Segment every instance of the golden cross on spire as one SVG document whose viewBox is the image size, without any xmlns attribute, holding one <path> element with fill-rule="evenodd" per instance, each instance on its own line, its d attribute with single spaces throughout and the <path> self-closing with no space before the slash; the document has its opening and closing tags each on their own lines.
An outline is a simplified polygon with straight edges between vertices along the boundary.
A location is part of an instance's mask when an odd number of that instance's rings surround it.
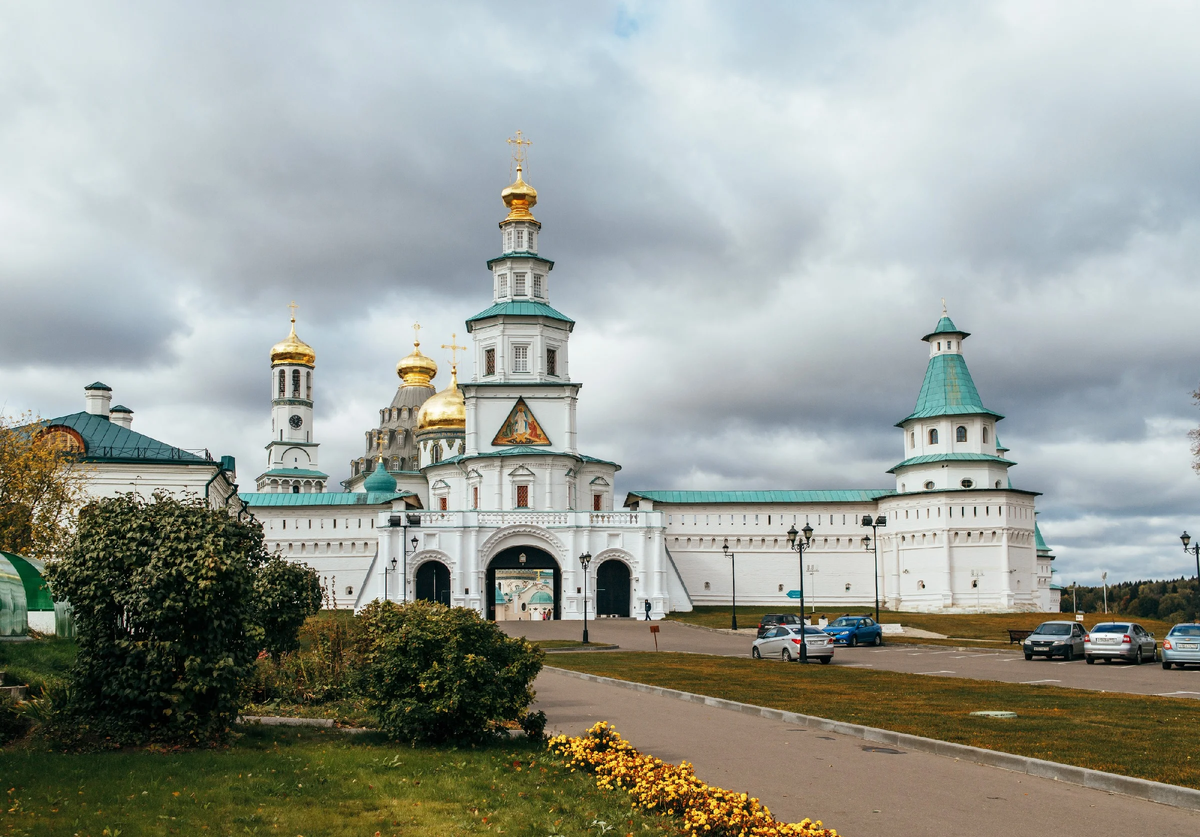
<svg viewBox="0 0 1200 837">
<path fill-rule="evenodd" d="M 291 301 L 287 307 L 290 309 L 290 315 L 291 323 L 294 324 L 295 322 L 295 311 L 298 306 L 294 301 Z"/>
<path fill-rule="evenodd" d="M 377 443 L 379 455 L 379 460 L 382 461 L 384 457 L 383 455 L 383 451 L 385 439 L 385 434 L 383 430 L 377 432 Z"/>
<path fill-rule="evenodd" d="M 419 332 L 421 329 L 420 323 L 414 323 L 412 327 L 414 331 L 414 347 L 419 347 L 420 343 L 419 340 Z"/>
<path fill-rule="evenodd" d="M 451 350 L 452 354 L 452 367 L 456 367 L 457 360 L 456 355 L 459 350 L 465 351 L 467 347 L 460 346 L 456 344 L 456 336 L 458 335 L 452 333 L 452 341 L 450 345 L 443 344 L 440 348 Z"/>
<path fill-rule="evenodd" d="M 942 317 L 948 316 L 947 310 L 946 299 L 942 298 Z"/>
<path fill-rule="evenodd" d="M 513 147 L 513 155 L 512 160 L 515 164 L 519 173 L 527 159 L 527 153 L 525 149 L 532 144 L 529 140 L 523 138 L 522 132 L 518 130 L 514 138 L 508 138 L 507 143 Z"/>
</svg>

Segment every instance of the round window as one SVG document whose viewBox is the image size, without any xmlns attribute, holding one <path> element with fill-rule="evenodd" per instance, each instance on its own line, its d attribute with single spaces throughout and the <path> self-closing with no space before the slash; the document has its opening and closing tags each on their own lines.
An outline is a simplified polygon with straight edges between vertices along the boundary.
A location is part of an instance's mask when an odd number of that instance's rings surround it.
<svg viewBox="0 0 1200 837">
<path fill-rule="evenodd" d="M 929 481 L 925 482 L 924 487 L 927 490 L 932 490 L 934 487 L 934 482 L 932 481 Z"/>
<path fill-rule="evenodd" d="M 963 479 L 960 483 L 963 489 L 968 489 L 972 488 L 974 484 L 972 479 Z"/>
</svg>

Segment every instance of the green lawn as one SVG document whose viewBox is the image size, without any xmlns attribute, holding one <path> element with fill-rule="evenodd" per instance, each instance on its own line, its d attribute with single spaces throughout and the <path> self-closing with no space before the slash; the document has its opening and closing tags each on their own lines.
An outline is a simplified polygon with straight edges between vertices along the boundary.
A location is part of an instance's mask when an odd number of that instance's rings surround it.
<svg viewBox="0 0 1200 837">
<path fill-rule="evenodd" d="M 928 737 L 1200 789 L 1200 757 L 1194 744 L 1200 739 L 1200 701 L 1140 696 L 879 671 L 704 656 L 690 654 L 617 652 L 602 654 L 555 654 L 553 666 Z M 1017 720 L 995 720 L 970 717 L 970 711 L 1009 710 L 1019 713 Z"/>
<path fill-rule="evenodd" d="M 8 672 L 6 680 L 14 683 L 31 685 L 39 690 L 48 683 L 63 683 L 75 657 L 76 645 L 72 639 L 43 639 L 25 642 L 0 642 L 0 671 Z"/>
<path fill-rule="evenodd" d="M 138 835 L 256 834 L 301 835 L 454 835 L 458 834 L 595 835 L 597 819 L 613 827 L 613 834 L 674 834 L 670 821 L 632 811 L 625 792 L 600 792 L 590 776 L 569 771 L 540 744 L 517 740 L 482 749 L 416 748 L 389 744 L 376 735 L 247 726 L 245 735 L 231 748 L 184 752 L 129 751 L 74 755 L 49 752 L 32 744 L 0 751 L 6 798 L 0 812 L 0 835 L 78 835 L 134 837 Z"/>
</svg>

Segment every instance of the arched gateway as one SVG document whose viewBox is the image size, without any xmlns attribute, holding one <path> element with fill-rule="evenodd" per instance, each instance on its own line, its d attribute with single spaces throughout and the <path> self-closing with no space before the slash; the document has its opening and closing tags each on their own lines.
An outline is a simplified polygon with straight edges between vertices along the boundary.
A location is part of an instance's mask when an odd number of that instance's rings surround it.
<svg viewBox="0 0 1200 837">
<path fill-rule="evenodd" d="M 629 568 L 624 562 L 616 559 L 609 559 L 599 565 L 596 576 L 596 612 L 598 616 L 613 616 L 626 617 L 630 616 L 631 594 L 631 576 Z"/>
<path fill-rule="evenodd" d="M 561 568 L 548 552 L 533 546 L 514 546 L 502 550 L 488 564 L 486 576 L 487 619 L 495 621 L 553 619 L 561 619 Z"/>
<path fill-rule="evenodd" d="M 441 561 L 431 560 L 421 564 L 415 575 L 415 596 L 417 600 L 433 601 L 449 606 L 451 602 L 451 582 L 449 569 Z"/>
</svg>

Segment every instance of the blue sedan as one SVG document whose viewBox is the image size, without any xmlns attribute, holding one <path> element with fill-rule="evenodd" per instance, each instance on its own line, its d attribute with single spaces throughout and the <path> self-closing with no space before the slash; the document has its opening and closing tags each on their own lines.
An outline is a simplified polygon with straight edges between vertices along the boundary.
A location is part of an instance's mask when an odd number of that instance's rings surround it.
<svg viewBox="0 0 1200 837">
<path fill-rule="evenodd" d="M 883 644 L 882 627 L 870 617 L 864 616 L 843 616 L 828 624 L 824 629 L 833 639 L 835 643 L 853 647 L 860 644 L 879 646 Z"/>
</svg>

